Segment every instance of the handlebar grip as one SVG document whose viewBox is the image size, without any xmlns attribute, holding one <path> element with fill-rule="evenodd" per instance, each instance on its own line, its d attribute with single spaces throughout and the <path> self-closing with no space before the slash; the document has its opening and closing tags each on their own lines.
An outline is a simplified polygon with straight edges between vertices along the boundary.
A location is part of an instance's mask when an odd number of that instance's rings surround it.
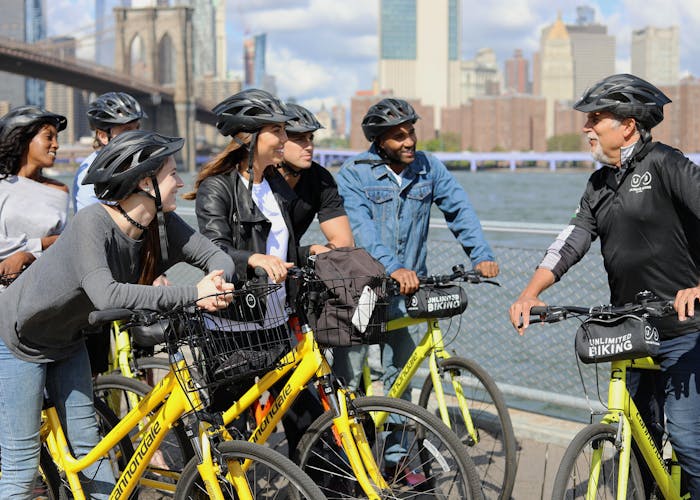
<svg viewBox="0 0 700 500">
<path fill-rule="evenodd" d="M 133 314 L 133 311 L 128 309 L 107 309 L 109 310 L 93 311 L 89 314 L 88 319 L 90 325 L 96 325 L 121 320 L 126 320 L 131 318 Z"/>
<path fill-rule="evenodd" d="M 530 315 L 537 315 L 548 314 L 548 306 L 533 306 L 530 311 Z"/>
<path fill-rule="evenodd" d="M 258 266 L 257 265 L 254 269 L 254 273 L 256 277 L 263 278 L 267 277 L 268 276 L 266 271 L 262 267 Z"/>
</svg>

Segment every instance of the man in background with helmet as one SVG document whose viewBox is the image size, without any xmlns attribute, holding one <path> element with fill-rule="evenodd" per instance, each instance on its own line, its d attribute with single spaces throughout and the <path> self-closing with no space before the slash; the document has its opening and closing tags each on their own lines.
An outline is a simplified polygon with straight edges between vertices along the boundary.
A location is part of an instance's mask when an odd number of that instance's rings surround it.
<svg viewBox="0 0 700 500">
<path fill-rule="evenodd" d="M 90 166 L 96 157 L 100 149 L 109 143 L 111 139 L 126 131 L 139 129 L 141 119 L 148 117 L 139 104 L 130 94 L 122 92 L 109 92 L 99 96 L 88 105 L 87 116 L 91 129 L 95 130 L 93 145 L 95 151 L 84 160 L 79 167 L 74 178 L 73 189 L 74 212 L 99 201 L 95 195 L 93 184 L 82 185 L 82 182 Z"/>
<path fill-rule="evenodd" d="M 599 236 L 611 293 L 611 304 L 619 306 L 633 301 L 638 292 L 649 290 L 663 299 L 673 300 L 677 315 L 655 322 L 661 334 L 661 346 L 658 358 L 662 372 L 628 372 L 628 385 L 638 407 L 653 432 L 663 425 L 663 409 L 667 417 L 666 427 L 680 463 L 690 479 L 689 488 L 692 498 L 700 498 L 700 317 L 694 315 L 695 302 L 700 298 L 700 168 L 689 160 L 677 149 L 651 140 L 650 130 L 663 120 L 663 106 L 671 101 L 656 87 L 634 75 L 620 74 L 605 78 L 588 89 L 573 108 L 588 114 L 583 130 L 589 141 L 593 158 L 603 166 L 590 177 L 576 212 L 570 223 L 549 248 L 530 281 L 510 310 L 511 321 L 522 336 L 528 325 L 530 308 L 542 304 L 539 294 L 553 284 L 588 251 L 592 240 Z M 657 395 L 664 401 L 665 408 L 654 403 Z"/>
<path fill-rule="evenodd" d="M 431 207 L 434 202 L 444 214 L 449 228 L 457 238 L 475 268 L 488 278 L 496 276 L 499 270 L 492 250 L 484 238 L 479 220 L 464 190 L 438 159 L 428 153 L 416 150 L 417 141 L 414 124 L 420 118 L 409 103 L 401 99 L 386 98 L 369 108 L 362 122 L 363 135 L 372 143 L 368 151 L 346 161 L 339 172 L 337 179 L 339 192 L 343 198 L 357 246 L 363 247 L 385 267 L 386 273 L 399 282 L 401 294 L 413 294 L 419 287 L 418 277 L 427 275 L 426 256 Z M 406 332 L 392 332 L 382 350 L 383 380 L 385 387 L 389 387 L 415 348 L 415 340 Z M 334 349 L 334 371 L 345 379 L 351 388 L 358 388 L 367 346 Z M 390 318 L 405 315 L 404 297 L 395 297 L 390 306 Z"/>
</svg>

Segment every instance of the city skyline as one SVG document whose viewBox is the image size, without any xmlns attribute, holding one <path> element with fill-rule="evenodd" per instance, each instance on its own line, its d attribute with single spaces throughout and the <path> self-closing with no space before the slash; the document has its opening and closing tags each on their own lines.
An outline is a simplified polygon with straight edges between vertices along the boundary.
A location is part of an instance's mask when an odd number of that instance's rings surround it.
<svg viewBox="0 0 700 500">
<path fill-rule="evenodd" d="M 370 88 L 377 75 L 379 50 L 378 29 L 379 0 L 357 0 L 350 5 L 339 0 L 250 0 L 246 2 L 227 0 L 227 40 L 228 68 L 241 77 L 243 72 L 242 50 L 243 38 L 255 33 L 266 33 L 268 38 L 267 72 L 275 76 L 281 99 L 296 98 L 298 102 L 313 109 L 320 109 L 323 102 L 328 109 L 335 103 L 347 104 L 355 91 Z M 462 0 L 462 18 L 461 59 L 472 59 L 479 48 L 490 47 L 496 53 L 500 70 L 516 48 L 521 49 L 525 58 L 531 61 L 532 55 L 538 48 L 541 29 L 553 22 L 559 11 L 566 24 L 575 22 L 577 5 L 590 5 L 595 9 L 597 22 L 608 25 L 608 33 L 615 35 L 617 49 L 615 71 L 630 71 L 630 43 L 632 31 L 649 26 L 663 27 L 673 25 L 680 26 L 680 74 L 700 75 L 700 48 L 692 43 L 693 34 L 700 25 L 700 0 L 647 0 L 644 9 L 635 9 L 633 0 L 594 1 L 498 0 L 490 3 L 487 10 L 475 0 Z M 69 35 L 78 28 L 94 22 L 94 0 L 54 0 L 48 4 L 47 28 L 50 36 Z"/>
</svg>

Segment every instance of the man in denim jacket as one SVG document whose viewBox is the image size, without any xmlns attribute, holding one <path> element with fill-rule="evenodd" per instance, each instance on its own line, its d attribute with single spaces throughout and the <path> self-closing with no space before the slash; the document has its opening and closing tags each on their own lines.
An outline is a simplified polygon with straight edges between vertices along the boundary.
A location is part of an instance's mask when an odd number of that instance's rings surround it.
<svg viewBox="0 0 700 500">
<path fill-rule="evenodd" d="M 449 228 L 455 234 L 475 268 L 486 277 L 494 277 L 499 273 L 493 252 L 484 238 L 479 220 L 464 190 L 438 159 L 427 153 L 415 150 L 416 140 L 414 125 L 419 117 L 409 103 L 401 99 L 387 98 L 369 108 L 362 122 L 363 133 L 372 144 L 368 151 L 346 161 L 337 176 L 338 188 L 350 221 L 357 246 L 366 248 L 369 253 L 383 264 L 387 273 L 399 283 L 402 295 L 410 294 L 418 290 L 418 277 L 427 275 L 426 259 L 431 207 L 434 202 L 443 213 Z M 407 332 L 393 332 L 382 351 L 383 380 L 385 387 L 389 387 L 415 347 L 415 340 Z M 367 346 L 334 349 L 334 371 L 354 389 L 359 386 L 362 365 L 367 353 Z M 390 318 L 405 315 L 404 297 L 396 297 L 390 308 Z"/>
</svg>

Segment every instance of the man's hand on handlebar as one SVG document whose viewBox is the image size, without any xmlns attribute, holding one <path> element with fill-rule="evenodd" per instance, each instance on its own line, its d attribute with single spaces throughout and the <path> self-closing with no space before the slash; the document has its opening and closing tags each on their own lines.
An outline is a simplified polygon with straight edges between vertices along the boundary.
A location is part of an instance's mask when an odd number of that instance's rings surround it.
<svg viewBox="0 0 700 500">
<path fill-rule="evenodd" d="M 404 268 L 400 268 L 389 275 L 400 285 L 400 294 L 407 295 L 414 293 L 418 290 L 420 283 L 415 271 Z"/>
<path fill-rule="evenodd" d="M 523 335 L 530 322 L 530 311 L 533 306 L 544 306 L 546 304 L 536 297 L 526 296 L 521 296 L 511 305 L 509 310 L 511 322 L 521 336 Z"/>
<path fill-rule="evenodd" d="M 677 312 L 679 321 L 684 321 L 694 316 L 695 308 L 695 302 L 700 300 L 700 285 L 695 287 L 679 290 L 676 295 L 674 303 L 674 308 Z"/>
<path fill-rule="evenodd" d="M 480 272 L 483 277 L 488 278 L 496 277 L 499 273 L 499 267 L 497 263 L 493 261 L 483 261 L 475 265 L 474 268 L 476 271 Z"/>
</svg>

